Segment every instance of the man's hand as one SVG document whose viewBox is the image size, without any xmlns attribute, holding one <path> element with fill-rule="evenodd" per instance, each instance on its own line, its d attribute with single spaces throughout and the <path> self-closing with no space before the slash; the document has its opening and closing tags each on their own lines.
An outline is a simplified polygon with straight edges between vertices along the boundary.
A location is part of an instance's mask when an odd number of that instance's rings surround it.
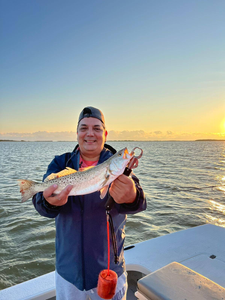
<svg viewBox="0 0 225 300">
<path fill-rule="evenodd" d="M 72 185 L 68 185 L 62 192 L 56 195 L 53 195 L 54 191 L 59 187 L 55 184 L 51 186 L 44 190 L 43 195 L 47 202 L 52 205 L 57 206 L 61 206 L 67 203 L 69 194 L 73 187 Z"/>
<path fill-rule="evenodd" d="M 129 177 L 128 178 L 125 174 L 121 175 L 112 183 L 110 188 L 109 191 L 110 194 L 113 198 L 115 202 L 119 204 L 126 203 L 132 203 L 135 201 L 136 197 L 136 189 L 134 181 Z"/>
</svg>

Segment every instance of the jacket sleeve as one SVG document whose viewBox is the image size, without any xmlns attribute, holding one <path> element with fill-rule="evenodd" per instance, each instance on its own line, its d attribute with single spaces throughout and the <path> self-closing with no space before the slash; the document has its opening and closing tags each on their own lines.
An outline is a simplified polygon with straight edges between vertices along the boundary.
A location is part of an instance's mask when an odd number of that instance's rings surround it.
<svg viewBox="0 0 225 300">
<path fill-rule="evenodd" d="M 45 217 L 52 218 L 54 218 L 59 214 L 61 206 L 53 207 L 48 206 L 47 202 L 43 196 L 43 192 L 40 192 L 33 196 L 32 201 L 35 208 L 38 212 L 41 215 Z"/>
<path fill-rule="evenodd" d="M 40 192 L 33 196 L 32 201 L 35 208 L 38 212 L 41 215 L 50 218 L 55 218 L 59 213 L 61 208 L 60 206 L 54 207 L 48 204 L 48 203 L 43 196 L 43 192 Z M 49 165 L 46 173 L 43 177 L 43 180 L 49 175 L 52 173 L 56 173 L 64 169 L 65 168 L 66 160 L 66 154 L 64 154 L 60 156 L 55 156 L 55 157 Z"/>
<path fill-rule="evenodd" d="M 135 184 L 136 188 L 136 198 L 134 202 L 132 203 L 120 204 L 116 204 L 117 209 L 119 213 L 128 214 L 133 214 L 146 210 L 147 205 L 146 200 L 146 198 L 143 190 L 139 183 L 139 179 L 132 173 L 132 178 Z"/>
</svg>

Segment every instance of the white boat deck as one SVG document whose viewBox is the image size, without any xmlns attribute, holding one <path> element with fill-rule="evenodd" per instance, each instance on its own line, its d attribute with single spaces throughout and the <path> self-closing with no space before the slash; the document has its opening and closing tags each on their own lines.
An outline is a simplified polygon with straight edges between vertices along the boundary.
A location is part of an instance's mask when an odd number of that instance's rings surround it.
<svg viewBox="0 0 225 300">
<path fill-rule="evenodd" d="M 125 251 L 127 270 L 135 270 L 147 274 L 155 271 L 172 262 L 178 262 L 190 268 L 222 286 L 225 287 L 225 228 L 209 224 L 200 226 L 156 238 L 136 244 L 135 247 L 129 250 Z"/>
<path fill-rule="evenodd" d="M 172 262 L 178 262 L 190 268 L 222 286 L 225 287 L 225 228 L 220 227 L 208 224 L 156 238 L 136 244 L 130 249 L 125 251 L 125 255 L 127 271 L 136 271 L 144 274 L 148 274 L 161 268 Z M 43 300 L 50 299 L 55 296 L 55 291 L 54 272 L 47 274 L 28 281 L 0 291 L 0 300 Z"/>
</svg>

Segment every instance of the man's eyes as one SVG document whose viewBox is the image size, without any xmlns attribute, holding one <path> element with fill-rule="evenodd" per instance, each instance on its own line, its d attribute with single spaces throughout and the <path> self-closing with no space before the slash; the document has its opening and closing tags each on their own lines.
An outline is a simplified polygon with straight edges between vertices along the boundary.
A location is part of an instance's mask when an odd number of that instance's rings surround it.
<svg viewBox="0 0 225 300">
<path fill-rule="evenodd" d="M 94 127 L 93 130 L 99 132 L 103 130 L 102 128 L 98 127 Z M 80 129 L 81 131 L 85 131 L 88 130 L 88 127 L 81 127 Z"/>
</svg>

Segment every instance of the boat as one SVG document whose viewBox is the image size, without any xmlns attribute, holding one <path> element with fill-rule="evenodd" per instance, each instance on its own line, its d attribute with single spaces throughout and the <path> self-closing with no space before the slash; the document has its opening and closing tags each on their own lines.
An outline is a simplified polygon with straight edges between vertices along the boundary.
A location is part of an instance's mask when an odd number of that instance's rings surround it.
<svg viewBox="0 0 225 300">
<path fill-rule="evenodd" d="M 214 299 L 220 300 L 225 299 L 225 228 L 216 225 L 206 224 L 172 233 L 128 246 L 124 249 L 126 264 L 128 275 L 128 292 L 127 299 L 131 300 L 135 299 L 144 300 L 168 299 L 177 300 L 185 299 L 189 300 Z M 0 291 L 0 300 L 55 300 L 55 271 L 49 273 L 16 285 Z"/>
</svg>

